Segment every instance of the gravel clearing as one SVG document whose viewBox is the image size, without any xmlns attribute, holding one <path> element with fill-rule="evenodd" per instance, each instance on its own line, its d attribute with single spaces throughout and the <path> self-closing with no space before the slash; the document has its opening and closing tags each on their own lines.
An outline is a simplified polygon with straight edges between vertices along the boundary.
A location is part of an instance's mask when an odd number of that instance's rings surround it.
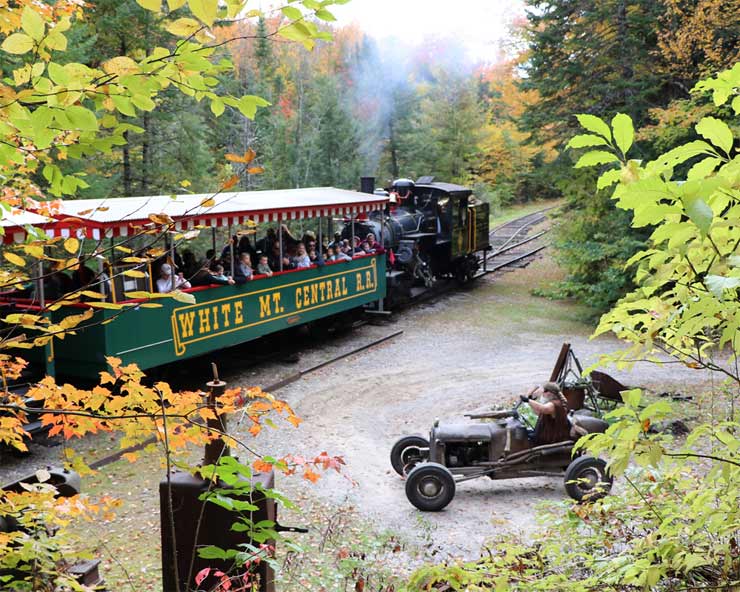
<svg viewBox="0 0 740 592">
<path fill-rule="evenodd" d="M 557 278 L 559 272 L 546 256 L 525 269 L 486 277 L 469 288 L 395 315 L 380 325 L 369 324 L 306 349 L 297 365 L 271 361 L 243 371 L 249 350 L 231 350 L 221 364 L 221 375 L 232 386 L 265 385 L 401 329 L 404 334 L 311 374 L 275 394 L 290 403 L 304 422 L 296 430 L 283 421 L 277 430 L 265 429 L 255 442 L 256 449 L 274 456 L 290 453 L 312 457 L 323 451 L 345 457 L 344 474 L 327 474 L 313 486 L 300 478 L 278 477 L 278 488 L 303 505 L 303 512 L 281 512 L 281 523 L 292 525 L 310 524 L 313 534 L 294 539 L 315 554 L 324 553 L 326 516 L 346 515 L 347 532 L 403 541 L 403 552 L 391 552 L 392 563 L 406 567 L 393 570 L 404 572 L 420 562 L 450 557 L 476 558 L 485 542 L 537 530 L 536 504 L 566 499 L 561 478 L 533 478 L 504 481 L 478 480 L 461 484 L 452 503 L 441 513 L 420 513 L 406 499 L 403 480 L 390 469 L 389 449 L 401 435 L 426 434 L 435 419 L 466 421 L 462 414 L 513 404 L 518 395 L 547 380 L 563 341 L 569 341 L 586 367 L 600 354 L 620 347 L 614 338 L 587 339 L 592 327 L 584 321 L 588 312 L 576 305 L 530 296 L 531 289 Z M 85 537 L 103 542 L 114 557 L 107 557 L 103 569 L 109 582 L 123 585 L 127 578 L 117 571 L 117 563 L 126 562 L 138 589 L 158 590 L 159 567 L 156 486 L 163 473 L 156 459 L 144 457 L 144 464 L 114 463 L 83 483 L 86 490 L 123 497 L 128 506 L 112 524 L 95 526 Z M 687 393 L 699 392 L 710 378 L 704 373 L 675 365 L 664 367 L 639 362 L 630 372 L 606 370 L 624 383 Z M 48 464 L 58 464 L 61 448 L 33 445 L 30 456 L 3 455 L 0 483 Z M 108 435 L 70 444 L 93 460 L 110 453 L 116 444 Z M 206 381 L 208 360 L 200 360 L 178 370 Z M 308 582 L 293 569 L 293 579 L 280 590 L 306 589 Z M 246 423 L 233 419 L 230 425 L 236 436 L 249 440 Z M 339 583 L 326 589 L 345 589 Z"/>
</svg>

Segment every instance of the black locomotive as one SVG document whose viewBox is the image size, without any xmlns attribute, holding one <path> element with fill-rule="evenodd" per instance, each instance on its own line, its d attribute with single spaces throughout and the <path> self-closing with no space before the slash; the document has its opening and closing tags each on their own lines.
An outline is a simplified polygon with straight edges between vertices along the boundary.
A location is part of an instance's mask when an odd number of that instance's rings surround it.
<svg viewBox="0 0 740 592">
<path fill-rule="evenodd" d="M 382 235 L 383 246 L 389 254 L 388 265 L 388 295 L 394 301 L 411 295 L 414 287 L 430 288 L 438 278 L 456 278 L 461 284 L 469 281 L 477 274 L 489 248 L 489 204 L 476 198 L 470 188 L 449 183 L 435 182 L 433 176 L 419 178 L 416 182 L 406 179 L 397 179 L 387 190 L 392 200 L 384 213 L 374 212 L 368 218 L 354 221 L 354 225 L 346 224 L 341 237 L 351 239 L 353 235 L 363 239 L 371 232 L 378 241 Z M 373 192 L 374 178 L 363 178 L 362 191 Z"/>
</svg>

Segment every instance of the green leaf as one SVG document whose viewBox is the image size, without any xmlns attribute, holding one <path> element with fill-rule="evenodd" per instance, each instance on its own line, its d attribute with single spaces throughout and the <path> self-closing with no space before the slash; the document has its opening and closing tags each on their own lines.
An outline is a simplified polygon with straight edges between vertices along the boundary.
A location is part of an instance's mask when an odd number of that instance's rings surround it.
<svg viewBox="0 0 740 592">
<path fill-rule="evenodd" d="M 590 114 L 578 114 L 576 117 L 582 127 L 605 138 L 609 141 L 611 141 L 611 131 L 608 125 L 600 118 Z"/>
<path fill-rule="evenodd" d="M 719 276 L 717 275 L 706 275 L 704 282 L 707 288 L 718 298 L 722 297 L 724 290 L 740 287 L 740 278 Z"/>
<path fill-rule="evenodd" d="M 44 40 L 45 45 L 50 49 L 61 51 L 65 51 L 67 48 L 67 38 L 60 32 L 56 31 L 52 31 Z"/>
<path fill-rule="evenodd" d="M 45 24 L 41 16 L 28 5 L 24 7 L 21 18 L 22 29 L 33 39 L 38 42 L 44 37 L 45 28 Z"/>
<path fill-rule="evenodd" d="M 159 12 L 161 8 L 161 0 L 136 0 L 137 4 L 138 4 L 145 9 L 154 12 Z"/>
<path fill-rule="evenodd" d="M 704 179 L 713 173 L 716 168 L 722 164 L 723 160 L 717 157 L 708 157 L 698 162 L 692 166 L 687 175 L 687 180 Z"/>
<path fill-rule="evenodd" d="M 621 113 L 617 113 L 612 120 L 613 135 L 618 148 L 619 148 L 625 156 L 633 143 L 634 137 L 634 127 L 631 119 L 628 115 Z"/>
<path fill-rule="evenodd" d="M 188 0 L 188 6 L 195 17 L 208 26 L 212 26 L 216 18 L 218 9 L 218 0 Z"/>
<path fill-rule="evenodd" d="M 299 20 L 303 18 L 303 14 L 298 8 L 291 6 L 286 6 L 281 9 L 281 11 L 288 19 L 293 20 Z"/>
<path fill-rule="evenodd" d="M 278 34 L 285 39 L 302 43 L 310 52 L 316 44 L 311 37 L 311 31 L 301 22 L 295 22 L 287 26 L 282 27 L 278 30 Z"/>
<path fill-rule="evenodd" d="M 136 111 L 129 98 L 121 95 L 112 95 L 111 98 L 117 110 L 121 113 L 128 116 L 132 117 L 136 117 Z"/>
<path fill-rule="evenodd" d="M 724 121 L 711 117 L 704 117 L 695 127 L 696 131 L 714 145 L 722 149 L 725 153 L 729 154 L 732 148 L 734 141 L 732 132 L 729 127 Z"/>
<path fill-rule="evenodd" d="M 600 190 L 610 186 L 619 181 L 622 173 L 621 169 L 610 169 L 603 173 L 599 178 L 597 182 L 597 189 Z"/>
<path fill-rule="evenodd" d="M 240 98 L 237 106 L 241 113 L 247 118 L 252 119 L 255 117 L 257 108 L 263 106 L 267 106 L 271 104 L 263 98 L 253 95 L 245 95 Z"/>
<path fill-rule="evenodd" d="M 34 48 L 34 41 L 29 35 L 22 33 L 13 33 L 5 39 L 0 47 L 1 48 L 8 53 L 19 55 L 24 54 Z"/>
<path fill-rule="evenodd" d="M 88 109 L 77 105 L 73 105 L 66 108 L 65 112 L 74 128 L 83 131 L 98 131 L 98 123 L 94 113 Z"/>
<path fill-rule="evenodd" d="M 210 545 L 212 546 L 206 546 L 198 549 L 198 553 L 199 557 L 206 559 L 226 559 L 227 556 L 226 551 L 218 547 Z"/>
<path fill-rule="evenodd" d="M 330 22 L 336 21 L 336 17 L 330 12 L 324 8 L 323 8 L 316 11 L 316 17 L 320 19 L 325 21 Z"/>
<path fill-rule="evenodd" d="M 617 156 L 610 152 L 597 150 L 588 152 L 581 157 L 575 165 L 575 168 L 582 168 L 615 162 L 619 162 Z"/>
<path fill-rule="evenodd" d="M 174 35 L 182 37 L 189 37 L 198 30 L 202 28 L 202 24 L 194 19 L 188 18 L 180 18 L 166 25 L 167 31 Z"/>
<path fill-rule="evenodd" d="M 601 136 L 590 134 L 582 134 L 573 137 L 567 144 L 565 148 L 571 148 L 575 149 L 580 148 L 604 145 L 609 146 L 608 142 Z"/>
<path fill-rule="evenodd" d="M 713 212 L 711 208 L 701 197 L 695 196 L 683 196 L 682 199 L 686 213 L 694 224 L 695 224 L 705 236 L 708 232 L 713 219 Z"/>
<path fill-rule="evenodd" d="M 732 107 L 736 115 L 740 115 L 740 96 L 735 96 L 731 104 Z"/>
<path fill-rule="evenodd" d="M 70 84 L 70 76 L 67 72 L 64 67 L 54 62 L 50 62 L 48 65 L 48 74 L 51 79 L 55 84 L 66 87 Z"/>
<path fill-rule="evenodd" d="M 223 101 L 217 97 L 212 100 L 210 104 L 210 108 L 213 113 L 216 117 L 220 116 L 224 112 L 225 108 Z"/>
<path fill-rule="evenodd" d="M 638 407 L 640 403 L 642 391 L 639 389 L 632 389 L 625 391 L 621 392 L 622 399 L 627 406 L 634 408 Z"/>
</svg>

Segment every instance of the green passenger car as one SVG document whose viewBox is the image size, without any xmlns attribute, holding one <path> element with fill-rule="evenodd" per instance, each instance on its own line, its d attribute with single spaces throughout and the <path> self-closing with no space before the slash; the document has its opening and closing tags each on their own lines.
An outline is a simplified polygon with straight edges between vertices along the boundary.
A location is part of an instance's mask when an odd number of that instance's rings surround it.
<svg viewBox="0 0 740 592">
<path fill-rule="evenodd" d="M 344 262 L 288 272 L 254 280 L 242 285 L 212 287 L 188 290 L 195 296 L 196 304 L 184 304 L 171 299 L 160 299 L 161 308 L 141 308 L 135 301 L 125 305 L 125 311 L 104 309 L 97 311 L 87 328 L 56 343 L 55 354 L 56 371 L 60 374 L 93 378 L 106 368 L 105 356 L 113 356 L 146 369 L 204 354 L 256 339 L 262 336 L 378 301 L 385 296 L 385 255 L 371 255 Z M 79 314 L 81 305 L 73 305 L 55 311 L 55 321 L 68 314 Z M 115 319 L 109 323 L 102 323 L 108 319 Z"/>
</svg>

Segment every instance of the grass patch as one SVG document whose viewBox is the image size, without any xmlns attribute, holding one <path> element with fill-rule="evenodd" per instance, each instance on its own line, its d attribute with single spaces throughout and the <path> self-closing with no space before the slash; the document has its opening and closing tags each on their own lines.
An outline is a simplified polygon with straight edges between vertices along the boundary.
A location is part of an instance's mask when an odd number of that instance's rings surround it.
<svg viewBox="0 0 740 592">
<path fill-rule="evenodd" d="M 549 207 L 560 205 L 563 200 L 542 200 L 540 201 L 535 201 L 522 204 L 514 204 L 503 206 L 499 208 L 491 206 L 490 224 L 492 229 L 498 226 L 527 215 Z"/>
</svg>

